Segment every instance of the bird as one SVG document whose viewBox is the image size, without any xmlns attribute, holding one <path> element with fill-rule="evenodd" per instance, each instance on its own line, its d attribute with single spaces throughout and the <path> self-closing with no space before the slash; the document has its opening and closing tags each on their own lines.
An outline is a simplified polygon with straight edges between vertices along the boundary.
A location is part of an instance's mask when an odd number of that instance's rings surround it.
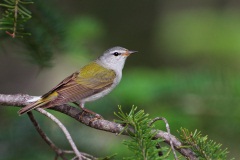
<svg viewBox="0 0 240 160">
<path fill-rule="evenodd" d="M 122 47 L 117 46 L 107 50 L 99 57 L 96 60 L 89 63 L 80 69 L 79 71 L 75 72 L 66 78 L 48 92 L 40 97 L 36 100 L 30 100 L 31 103 L 27 105 L 18 111 L 18 114 L 21 115 L 30 111 L 37 108 L 44 108 L 44 109 L 52 107 L 69 103 L 77 103 L 80 108 L 85 112 L 92 114 L 97 114 L 85 108 L 84 103 L 94 101 L 108 94 L 118 85 L 121 80 L 122 76 L 122 71 L 127 57 L 133 53 L 135 53 L 138 51 L 132 51 Z"/>
</svg>

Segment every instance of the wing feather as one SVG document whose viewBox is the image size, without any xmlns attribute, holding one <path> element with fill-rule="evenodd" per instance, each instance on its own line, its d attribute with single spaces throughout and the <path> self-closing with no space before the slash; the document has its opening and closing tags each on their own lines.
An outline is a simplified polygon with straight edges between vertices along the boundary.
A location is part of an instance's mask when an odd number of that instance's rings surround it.
<svg viewBox="0 0 240 160">
<path fill-rule="evenodd" d="M 48 96 L 54 92 L 58 92 L 58 96 L 48 105 L 46 105 L 46 109 L 53 106 L 76 101 L 81 100 L 90 96 L 98 93 L 110 87 L 113 83 L 116 76 L 116 73 L 112 70 L 106 69 L 94 62 L 90 66 L 88 65 L 83 68 L 78 72 L 75 73 L 68 77 L 46 94 L 43 96 Z"/>
</svg>

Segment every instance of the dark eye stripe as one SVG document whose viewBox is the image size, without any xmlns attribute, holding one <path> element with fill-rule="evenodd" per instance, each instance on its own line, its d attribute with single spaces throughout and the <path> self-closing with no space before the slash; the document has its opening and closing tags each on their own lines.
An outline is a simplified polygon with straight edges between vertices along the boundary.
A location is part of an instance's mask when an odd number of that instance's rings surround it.
<svg viewBox="0 0 240 160">
<path fill-rule="evenodd" d="M 122 54 L 118 52 L 114 52 L 113 55 L 116 56 L 120 55 Z"/>
</svg>

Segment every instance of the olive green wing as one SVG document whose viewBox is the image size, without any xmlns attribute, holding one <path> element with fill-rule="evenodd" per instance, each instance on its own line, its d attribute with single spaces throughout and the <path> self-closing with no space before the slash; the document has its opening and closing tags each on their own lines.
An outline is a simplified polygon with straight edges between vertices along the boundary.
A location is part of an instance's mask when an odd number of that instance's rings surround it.
<svg viewBox="0 0 240 160">
<path fill-rule="evenodd" d="M 107 69 L 94 62 L 84 67 L 80 70 L 79 74 L 76 75 L 71 77 L 70 80 L 65 81 L 68 83 L 61 83 L 63 84 L 57 86 L 52 92 L 57 92 L 58 94 L 57 98 L 51 103 L 47 106 L 46 105 L 47 108 L 52 106 L 76 101 L 81 100 L 98 93 L 110 87 L 113 83 L 115 78 L 116 78 L 116 74 L 113 70 Z"/>
</svg>

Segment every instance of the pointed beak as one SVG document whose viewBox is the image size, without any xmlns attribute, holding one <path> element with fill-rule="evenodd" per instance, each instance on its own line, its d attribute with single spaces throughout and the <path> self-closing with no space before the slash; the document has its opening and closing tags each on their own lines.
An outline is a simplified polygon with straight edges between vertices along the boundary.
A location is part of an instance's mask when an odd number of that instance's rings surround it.
<svg viewBox="0 0 240 160">
<path fill-rule="evenodd" d="M 125 51 L 127 52 L 123 54 L 123 56 L 127 56 L 126 57 L 133 53 L 139 52 L 137 51 Z"/>
<path fill-rule="evenodd" d="M 129 54 L 135 53 L 139 51 L 129 51 Z"/>
</svg>

